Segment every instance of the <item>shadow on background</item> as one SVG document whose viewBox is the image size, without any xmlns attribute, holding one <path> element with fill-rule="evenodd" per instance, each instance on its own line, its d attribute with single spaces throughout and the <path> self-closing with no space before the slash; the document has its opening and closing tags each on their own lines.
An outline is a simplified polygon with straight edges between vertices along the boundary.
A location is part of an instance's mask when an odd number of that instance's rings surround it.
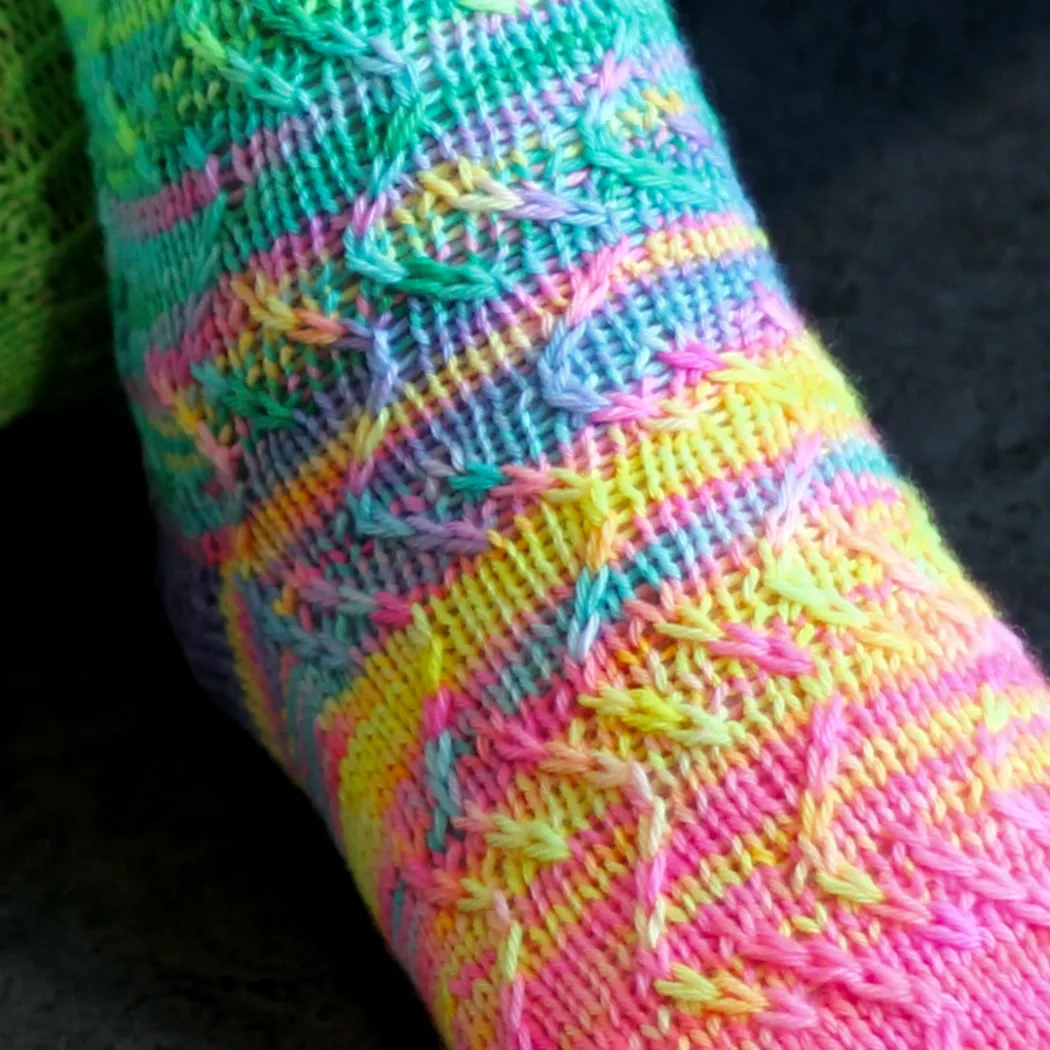
<svg viewBox="0 0 1050 1050">
<path fill-rule="evenodd" d="M 4 517 L 5 593 L 15 624 L 0 676 L 5 726 L 0 738 L 0 1042 L 13 1050 L 50 1046 L 248 1050 L 437 1045 L 406 983 L 385 953 L 317 819 L 260 752 L 211 709 L 190 683 L 165 627 L 152 584 L 152 541 L 132 433 L 117 402 L 97 401 L 68 416 L 39 418 L 0 434 L 8 503 Z M 801 299 L 860 385 L 897 454 L 929 494 L 936 513 L 981 578 L 1040 646 L 1047 641 L 1050 355 L 1050 219 L 1045 178 L 1050 155 L 1050 11 L 1046 4 L 917 0 L 824 3 L 813 0 L 737 0 L 732 4 L 695 3 L 682 11 L 740 160 Z"/>
<path fill-rule="evenodd" d="M 194 688 L 167 627 L 152 581 L 152 534 L 132 431 L 119 400 L 97 400 L 70 415 L 41 417 L 0 434 L 5 490 L 18 495 L 4 519 L 5 589 L 14 630 L 7 638 L 0 683 L 4 728 L 0 736 L 0 1043 L 6 1050 L 69 1046 L 82 1050 L 276 1050 L 439 1045 L 407 981 L 386 952 L 317 816 L 261 751 Z"/>
</svg>

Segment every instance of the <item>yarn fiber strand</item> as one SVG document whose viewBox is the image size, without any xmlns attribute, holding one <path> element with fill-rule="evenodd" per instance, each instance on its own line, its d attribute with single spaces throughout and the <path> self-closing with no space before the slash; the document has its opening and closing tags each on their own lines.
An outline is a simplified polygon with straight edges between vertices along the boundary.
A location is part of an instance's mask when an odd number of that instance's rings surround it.
<svg viewBox="0 0 1050 1050">
<path fill-rule="evenodd" d="M 945 1050 L 1050 1047 L 1050 816 L 1047 690 L 1041 673 L 946 548 L 917 496 L 888 459 L 853 393 L 793 305 L 666 6 L 647 0 L 63 0 L 85 100 L 109 258 L 120 367 L 136 416 L 163 536 L 169 609 L 200 679 L 256 736 L 323 813 L 376 920 L 455 1050 L 708 1050 Z"/>
</svg>

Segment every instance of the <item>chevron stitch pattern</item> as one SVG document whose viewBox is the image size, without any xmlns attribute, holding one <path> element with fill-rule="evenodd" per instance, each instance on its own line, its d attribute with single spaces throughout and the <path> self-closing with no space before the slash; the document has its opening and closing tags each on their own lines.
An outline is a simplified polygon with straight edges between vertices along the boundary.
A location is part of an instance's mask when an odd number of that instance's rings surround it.
<svg viewBox="0 0 1050 1050">
<path fill-rule="evenodd" d="M 162 529 L 171 612 L 202 681 L 251 729 L 324 814 L 369 907 L 450 1044 L 460 1050 L 1014 1048 L 1050 1045 L 1050 842 L 1046 686 L 1039 670 L 947 551 L 917 496 L 887 458 L 855 397 L 793 305 L 667 8 L 654 0 L 63 0 L 92 126 L 93 155 L 109 249 L 121 370 L 134 406 Z"/>
</svg>

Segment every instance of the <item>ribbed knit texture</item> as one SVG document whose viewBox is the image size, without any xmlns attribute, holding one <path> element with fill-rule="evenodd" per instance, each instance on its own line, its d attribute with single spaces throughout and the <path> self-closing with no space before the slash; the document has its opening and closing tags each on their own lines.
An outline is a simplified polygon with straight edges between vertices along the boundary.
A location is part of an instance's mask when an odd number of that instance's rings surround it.
<svg viewBox="0 0 1050 1050">
<path fill-rule="evenodd" d="M 54 0 L 0 0 L 0 425 L 36 406 L 69 398 L 112 381 L 112 355 L 101 238 L 95 216 L 91 170 L 87 160 L 84 115 L 75 90 L 72 59 Z"/>
<path fill-rule="evenodd" d="M 946 550 L 917 498 L 886 457 L 850 390 L 792 306 L 665 6 L 654 0 L 65 0 L 87 103 L 113 277 L 120 363 L 136 411 L 165 540 L 171 611 L 201 678 L 254 732 L 323 812 L 376 919 L 455 1049 L 1031 1048 L 1050 1045 L 1050 844 L 1046 688 L 1039 672 Z"/>
</svg>

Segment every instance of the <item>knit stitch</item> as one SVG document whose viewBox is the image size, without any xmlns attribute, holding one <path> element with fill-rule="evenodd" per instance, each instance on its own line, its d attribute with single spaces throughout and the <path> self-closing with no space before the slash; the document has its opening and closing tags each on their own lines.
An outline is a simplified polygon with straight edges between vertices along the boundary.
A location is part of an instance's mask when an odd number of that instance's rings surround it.
<svg viewBox="0 0 1050 1050">
<path fill-rule="evenodd" d="M 947 551 L 919 500 L 887 458 L 851 391 L 794 308 L 665 5 L 644 0 L 64 0 L 86 102 L 113 280 L 120 366 L 134 405 L 163 534 L 171 611 L 201 680 L 250 728 L 322 811 L 378 924 L 456 1050 L 645 1049 L 1017 1048 L 1050 1045 L 1050 724 L 1042 675 Z"/>
</svg>

